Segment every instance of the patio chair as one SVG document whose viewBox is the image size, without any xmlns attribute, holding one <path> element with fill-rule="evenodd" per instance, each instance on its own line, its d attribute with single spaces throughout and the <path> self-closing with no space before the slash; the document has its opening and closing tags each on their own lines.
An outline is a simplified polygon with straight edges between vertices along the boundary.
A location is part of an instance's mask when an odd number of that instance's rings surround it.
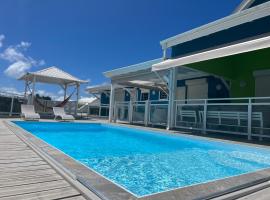
<svg viewBox="0 0 270 200">
<path fill-rule="evenodd" d="M 73 121 L 75 118 L 71 115 L 66 114 L 64 108 L 62 107 L 53 107 L 53 110 L 55 117 L 54 119 L 56 120 L 59 119 L 65 121 Z"/>
<path fill-rule="evenodd" d="M 32 105 L 21 104 L 21 118 L 25 120 L 38 120 L 40 119 L 40 115 L 39 114 L 35 112 L 34 106 Z"/>
</svg>

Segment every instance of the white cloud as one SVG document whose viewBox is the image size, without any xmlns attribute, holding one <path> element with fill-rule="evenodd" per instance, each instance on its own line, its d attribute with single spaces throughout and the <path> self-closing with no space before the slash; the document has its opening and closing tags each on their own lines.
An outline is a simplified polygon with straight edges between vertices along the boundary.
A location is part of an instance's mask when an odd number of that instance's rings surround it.
<svg viewBox="0 0 270 200">
<path fill-rule="evenodd" d="M 19 92 L 15 87 L 0 87 L 0 91 L 3 92 L 17 94 L 23 94 L 23 92 Z"/>
<path fill-rule="evenodd" d="M 3 42 L 5 38 L 5 37 L 2 33 L 0 36 L 0 48 L 3 46 Z"/>
<path fill-rule="evenodd" d="M 63 95 L 64 93 L 64 91 L 62 90 L 60 90 L 56 93 L 59 95 Z"/>
<path fill-rule="evenodd" d="M 45 64 L 45 60 L 36 60 L 29 56 L 26 56 L 25 53 L 31 45 L 31 43 L 23 41 L 22 42 L 14 46 L 10 46 L 5 49 L 1 54 L 0 52 L 0 59 L 4 60 L 10 63 L 10 64 L 4 72 L 7 76 L 14 78 L 17 78 L 21 76 L 28 71 L 34 66 L 41 66 Z M 1 43 L 1 34 L 0 36 L 0 45 Z"/>
<path fill-rule="evenodd" d="M 22 61 L 18 61 L 14 63 L 9 66 L 4 72 L 7 76 L 15 78 L 17 78 L 21 76 L 32 67 L 31 63 L 26 62 Z"/>
</svg>

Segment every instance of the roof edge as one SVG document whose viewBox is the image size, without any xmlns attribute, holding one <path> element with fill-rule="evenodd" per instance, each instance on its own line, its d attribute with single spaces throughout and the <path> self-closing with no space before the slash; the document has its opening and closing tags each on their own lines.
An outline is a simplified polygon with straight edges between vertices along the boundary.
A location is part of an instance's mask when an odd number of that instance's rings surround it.
<svg viewBox="0 0 270 200">
<path fill-rule="evenodd" d="M 116 69 L 104 72 L 103 71 L 103 75 L 109 78 L 120 75 L 124 74 L 141 70 L 147 69 L 149 68 L 150 70 L 153 64 L 161 62 L 164 59 L 162 58 L 157 58 L 159 59 L 148 60 L 150 61 L 143 62 L 136 64 L 124 67 L 116 68 Z"/>
<path fill-rule="evenodd" d="M 269 1 L 246 10 L 240 11 L 242 12 L 237 12 L 225 17 L 209 23 L 193 29 L 177 35 L 166 39 L 161 41 L 160 43 L 163 49 L 169 48 L 176 45 L 186 42 L 215 33 L 226 29 L 234 27 L 241 24 L 245 23 L 268 16 L 270 15 L 270 1 Z"/>
</svg>

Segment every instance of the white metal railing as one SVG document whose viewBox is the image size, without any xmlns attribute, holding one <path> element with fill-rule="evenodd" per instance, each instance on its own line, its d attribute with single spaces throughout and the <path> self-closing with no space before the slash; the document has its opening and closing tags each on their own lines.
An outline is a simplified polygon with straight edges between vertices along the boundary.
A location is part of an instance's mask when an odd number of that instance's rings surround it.
<svg viewBox="0 0 270 200">
<path fill-rule="evenodd" d="M 94 105 L 89 104 L 85 104 L 85 105 L 80 107 L 78 110 L 78 112 L 87 116 L 88 118 L 88 116 L 102 118 L 107 118 L 109 115 L 109 106 L 108 104 Z"/>
<path fill-rule="evenodd" d="M 237 98 L 215 99 L 201 99 L 179 100 L 174 101 L 176 108 L 174 119 L 174 127 L 178 128 L 191 129 L 195 129 L 200 130 L 205 133 L 208 131 L 215 132 L 221 132 L 237 134 L 242 135 L 246 135 L 250 139 L 254 136 L 261 138 L 270 138 L 270 97 L 253 97 L 251 98 Z"/>
<path fill-rule="evenodd" d="M 131 107 L 129 102 L 116 102 L 114 108 L 114 121 L 130 122 L 130 113 L 129 115 L 131 109 L 130 109 Z"/>
<path fill-rule="evenodd" d="M 161 101 L 140 101 L 120 102 L 116 102 L 115 104 L 114 121 L 119 121 L 132 123 L 143 124 L 146 126 L 151 125 L 159 125 L 166 126 L 167 124 L 168 106 L 168 102 L 167 100 L 163 100 Z"/>
</svg>

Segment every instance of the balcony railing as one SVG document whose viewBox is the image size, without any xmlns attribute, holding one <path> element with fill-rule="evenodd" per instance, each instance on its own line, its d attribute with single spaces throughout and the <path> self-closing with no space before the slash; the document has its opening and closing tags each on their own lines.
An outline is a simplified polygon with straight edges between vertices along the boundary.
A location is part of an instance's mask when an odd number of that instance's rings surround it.
<svg viewBox="0 0 270 200">
<path fill-rule="evenodd" d="M 270 138 L 270 97 L 260 97 L 258 98 L 237 98 L 215 99 L 201 99 L 179 100 L 173 101 L 172 118 L 173 126 L 170 128 L 176 128 L 200 130 L 202 133 L 213 132 L 221 132 L 242 135 L 246 135 L 250 140 L 252 137 L 265 138 Z M 156 125 L 166 126 L 171 122 L 168 122 L 168 110 L 169 108 L 168 101 L 136 101 L 134 102 L 117 102 L 115 106 L 115 121 L 128 122 L 138 124 L 144 124 L 145 126 Z"/>
<path fill-rule="evenodd" d="M 174 127 L 179 128 L 200 130 L 205 133 L 208 132 L 221 132 L 242 135 L 246 135 L 250 139 L 253 137 L 257 137 L 261 139 L 270 137 L 270 97 L 262 97 L 260 98 L 237 98 L 215 99 L 207 99 L 187 100 L 175 101 L 175 110 Z"/>
</svg>

